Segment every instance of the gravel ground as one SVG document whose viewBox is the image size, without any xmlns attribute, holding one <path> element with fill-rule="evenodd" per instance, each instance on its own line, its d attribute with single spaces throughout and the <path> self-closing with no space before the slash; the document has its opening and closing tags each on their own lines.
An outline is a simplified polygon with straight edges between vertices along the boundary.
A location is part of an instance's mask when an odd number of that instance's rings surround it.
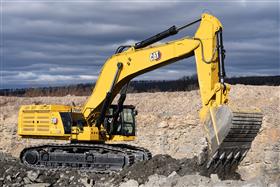
<svg viewBox="0 0 280 187">
<path fill-rule="evenodd" d="M 27 104 L 40 104 L 44 103 L 57 104 L 71 104 L 72 101 L 81 106 L 87 97 L 68 96 L 62 97 L 37 97 L 33 98 L 15 97 L 0 97 L 0 153 L 0 186 L 46 185 L 59 186 L 113 186 L 199 186 L 265 186 L 269 185 L 280 186 L 280 91 L 280 87 L 264 86 L 251 86 L 237 85 L 232 87 L 230 95 L 230 104 L 234 107 L 257 107 L 261 109 L 264 114 L 263 124 L 260 132 L 252 144 L 252 148 L 240 165 L 236 173 L 222 180 L 215 175 L 207 176 L 202 176 L 201 171 L 197 163 L 197 158 L 206 145 L 203 129 L 199 121 L 198 112 L 201 106 L 200 102 L 199 91 L 181 92 L 175 92 L 169 93 L 165 92 L 128 94 L 126 103 L 135 105 L 138 111 L 137 122 L 137 133 L 138 137 L 136 141 L 129 143 L 147 148 L 152 151 L 153 155 L 157 155 L 152 160 L 137 164 L 124 170 L 118 174 L 104 175 L 99 175 L 91 173 L 84 173 L 77 171 L 67 171 L 63 172 L 53 171 L 33 171 L 19 164 L 17 158 L 21 150 L 25 147 L 46 142 L 41 140 L 27 140 L 19 139 L 16 134 L 17 126 L 17 113 L 20 105 Z M 37 178 L 32 181 L 32 174 Z M 49 143 L 55 142 L 57 143 L 61 141 L 49 141 Z"/>
</svg>

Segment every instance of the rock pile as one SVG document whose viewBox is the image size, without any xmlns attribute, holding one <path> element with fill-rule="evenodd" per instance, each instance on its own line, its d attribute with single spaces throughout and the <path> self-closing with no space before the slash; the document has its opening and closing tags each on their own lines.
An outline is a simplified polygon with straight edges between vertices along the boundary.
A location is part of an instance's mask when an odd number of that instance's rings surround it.
<svg viewBox="0 0 280 187">
<path fill-rule="evenodd" d="M 48 170 L 33 170 L 26 167 L 19 163 L 18 159 L 4 153 L 0 153 L 0 186 L 7 187 L 19 187 L 23 186 L 28 187 L 68 186 L 81 186 L 90 187 L 94 186 L 103 187 L 115 186 L 128 187 L 157 187 L 164 186 L 168 187 L 175 186 L 179 187 L 192 186 L 254 186 L 276 186 L 280 184 L 277 180 L 272 181 L 264 175 L 247 181 L 242 181 L 237 173 L 227 176 L 227 180 L 222 180 L 216 175 L 205 176 L 201 175 L 202 171 L 198 163 L 198 159 L 196 157 L 192 159 L 175 159 L 167 155 L 157 155 L 148 161 L 140 162 L 117 173 L 105 174 L 101 174 L 71 170 L 62 171 Z"/>
</svg>

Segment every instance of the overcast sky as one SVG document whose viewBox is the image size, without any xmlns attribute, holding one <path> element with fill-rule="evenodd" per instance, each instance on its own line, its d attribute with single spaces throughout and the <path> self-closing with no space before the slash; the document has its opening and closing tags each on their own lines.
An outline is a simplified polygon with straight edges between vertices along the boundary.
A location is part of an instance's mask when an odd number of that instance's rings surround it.
<svg viewBox="0 0 280 187">
<path fill-rule="evenodd" d="M 161 2 L 141 1 L 136 2 L 126 1 L 113 2 L 109 1 L 96 2 L 88 1 L 27 1 L 1 0 L 1 88 L 12 88 L 46 86 L 91 82 L 95 81 L 104 62 L 115 50 L 121 44 L 133 44 L 170 27 L 174 25 L 179 26 L 197 19 L 204 12 L 210 12 L 220 19 L 224 27 L 224 44 L 226 51 L 226 70 L 228 76 L 251 75 L 280 75 L 279 48 L 279 1 L 262 2 L 254 1 L 227 1 L 227 3 L 216 2 L 188 1 Z M 143 80 L 177 79 L 183 76 L 195 74 L 195 61 L 193 57 L 143 75 L 136 78 Z M 193 36 L 198 24 L 176 36 L 168 39 L 175 39 L 186 35 Z"/>
</svg>

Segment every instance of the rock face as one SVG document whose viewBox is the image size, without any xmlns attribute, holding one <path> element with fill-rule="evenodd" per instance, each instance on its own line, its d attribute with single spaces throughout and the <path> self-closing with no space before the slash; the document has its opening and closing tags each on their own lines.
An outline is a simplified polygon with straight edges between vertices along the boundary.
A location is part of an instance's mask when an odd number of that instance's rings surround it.
<svg viewBox="0 0 280 187">
<path fill-rule="evenodd" d="M 280 181 L 280 87 L 264 86 L 251 86 L 237 85 L 232 87 L 230 94 L 230 104 L 234 107 L 257 107 L 261 109 L 264 115 L 261 131 L 254 141 L 251 149 L 237 170 L 238 175 L 232 177 L 227 180 L 220 181 L 216 176 L 206 177 L 199 175 L 199 167 L 197 167 L 202 151 L 206 146 L 206 143 L 202 125 L 200 123 L 198 113 L 201 106 L 199 91 L 163 93 L 144 93 L 128 94 L 125 104 L 130 104 L 135 105 L 138 111 L 137 122 L 137 140 L 128 143 L 144 147 L 152 151 L 153 155 L 160 154 L 150 161 L 134 166 L 130 169 L 126 169 L 117 175 L 100 175 L 84 173 L 76 171 L 59 172 L 49 171 L 34 171 L 24 167 L 18 163 L 17 158 L 22 148 L 32 145 L 45 143 L 45 140 L 31 140 L 19 139 L 16 133 L 17 129 L 17 114 L 20 105 L 29 104 L 66 104 L 70 105 L 72 101 L 81 106 L 85 102 L 86 97 L 67 96 L 65 97 L 38 97 L 32 98 L 4 97 L 0 97 L 0 153 L 0 186 L 18 186 L 39 184 L 42 186 L 52 185 L 53 186 L 65 185 L 82 186 L 111 186 L 112 184 L 124 186 L 126 185 L 135 186 L 190 186 L 199 184 L 203 186 L 215 185 L 220 186 L 237 186 L 241 185 L 250 186 L 256 186 L 265 185 L 269 183 L 277 185 Z M 55 142 L 58 143 L 61 141 L 48 140 L 49 143 Z M 10 153 L 12 156 L 5 154 Z M 238 181 L 242 179 L 245 181 Z"/>
</svg>

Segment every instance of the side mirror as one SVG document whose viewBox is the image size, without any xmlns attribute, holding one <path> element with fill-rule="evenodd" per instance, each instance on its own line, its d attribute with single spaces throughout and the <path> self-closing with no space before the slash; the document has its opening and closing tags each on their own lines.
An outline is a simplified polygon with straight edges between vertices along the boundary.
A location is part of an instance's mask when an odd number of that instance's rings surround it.
<svg viewBox="0 0 280 187">
<path fill-rule="evenodd" d="M 138 111 L 136 110 L 133 111 L 134 116 L 138 115 Z"/>
</svg>

